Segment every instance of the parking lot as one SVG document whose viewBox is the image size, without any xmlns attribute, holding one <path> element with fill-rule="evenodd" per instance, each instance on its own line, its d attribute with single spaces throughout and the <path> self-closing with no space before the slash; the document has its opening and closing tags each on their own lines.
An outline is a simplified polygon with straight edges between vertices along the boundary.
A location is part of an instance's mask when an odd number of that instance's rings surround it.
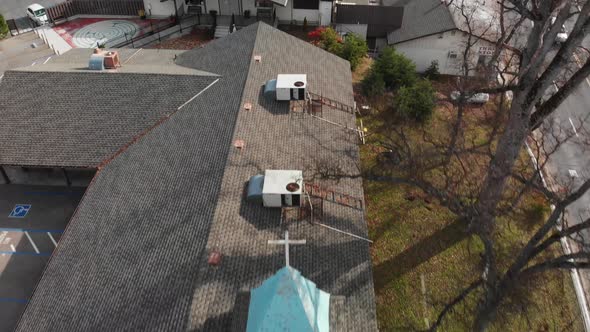
<svg viewBox="0 0 590 332">
<path fill-rule="evenodd" d="M 59 3 L 64 2 L 63 0 L 32 0 L 28 1 L 16 0 L 2 0 L 0 3 L 0 12 L 4 15 L 5 19 L 15 19 L 19 29 L 25 31 L 35 25 L 26 17 L 26 11 L 28 6 L 34 3 L 37 3 L 47 8 Z"/>
<path fill-rule="evenodd" d="M 13 330 L 35 287 L 51 254 L 57 245 L 66 226 L 85 191 L 85 187 L 43 186 L 7 184 L 0 184 L 0 331 L 9 331 Z"/>
</svg>

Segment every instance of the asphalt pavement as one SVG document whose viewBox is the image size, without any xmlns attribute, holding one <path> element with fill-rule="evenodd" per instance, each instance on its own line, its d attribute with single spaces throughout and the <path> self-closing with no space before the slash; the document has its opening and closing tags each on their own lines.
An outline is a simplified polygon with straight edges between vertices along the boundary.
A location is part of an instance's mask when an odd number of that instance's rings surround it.
<svg viewBox="0 0 590 332">
<path fill-rule="evenodd" d="M 545 148 L 550 152 L 557 142 L 565 140 L 550 156 L 545 167 L 551 189 L 555 191 L 564 189 L 572 191 L 578 188 L 585 181 L 590 178 L 590 82 L 587 78 L 558 108 L 549 120 L 553 133 L 557 133 L 557 139 L 552 139 L 550 135 L 545 134 Z M 571 226 L 582 222 L 590 217 L 590 192 L 586 192 L 583 196 L 569 206 L 566 210 L 566 223 Z M 583 250 L 590 250 L 590 230 L 586 229 L 574 236 L 575 242 L 570 241 L 570 246 L 575 245 L 574 253 L 579 248 Z M 590 302 L 590 273 L 586 270 L 579 270 L 580 281 L 586 298 L 586 303 Z M 548 93 L 553 93 L 558 89 L 562 82 L 556 82 Z M 590 37 L 584 40 L 584 47 L 590 46 Z M 570 66 L 579 66 L 576 62 Z"/>
<path fill-rule="evenodd" d="M 51 7 L 62 2 L 65 2 L 65 0 L 27 0 L 23 1 L 19 0 L 0 0 L 0 12 L 4 17 L 6 19 L 15 19 L 17 24 L 19 28 L 24 30 L 32 26 L 32 22 L 27 18 L 26 11 L 27 7 L 33 3 L 37 3 L 46 8 Z"/>
<path fill-rule="evenodd" d="M 26 1 L 18 0 L 0 0 L 0 12 L 4 15 L 5 19 L 15 19 L 26 16 L 26 8 L 32 4 L 36 3 L 46 8 L 50 7 L 65 1 L 66 0 L 24 0 Z"/>
<path fill-rule="evenodd" d="M 570 97 L 566 99 L 554 113 L 552 125 L 561 127 L 562 133 L 562 138 L 571 137 L 559 147 L 549 159 L 546 170 L 550 174 L 553 181 L 562 186 L 568 186 L 574 189 L 580 186 L 586 179 L 590 178 L 590 148 L 588 144 L 590 129 L 590 84 L 583 82 Z M 583 197 L 572 204 L 568 210 L 568 221 L 573 224 L 578 223 L 584 218 L 590 218 L 590 193 L 586 193 Z M 588 241 L 590 245 L 590 232 L 586 231 Z"/>
<path fill-rule="evenodd" d="M 80 187 L 46 186 L 14 185 L 0 185 L 0 331 L 12 331 L 35 288 L 48 260 L 59 242 L 61 235 L 75 210 L 86 188 Z"/>
</svg>

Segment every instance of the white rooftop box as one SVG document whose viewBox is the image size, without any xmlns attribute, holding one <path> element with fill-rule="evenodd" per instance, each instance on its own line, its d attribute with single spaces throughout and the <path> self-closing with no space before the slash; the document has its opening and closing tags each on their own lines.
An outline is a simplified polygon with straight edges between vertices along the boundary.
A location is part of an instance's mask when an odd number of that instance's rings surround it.
<svg viewBox="0 0 590 332">
<path fill-rule="evenodd" d="M 276 94 L 277 100 L 285 101 L 294 100 L 304 100 L 306 95 L 307 81 L 306 74 L 278 74 L 276 82 Z"/>
<path fill-rule="evenodd" d="M 266 207 L 279 207 L 300 206 L 303 186 L 303 178 L 302 171 L 298 170 L 265 170 L 264 182 L 262 191 L 263 205 Z"/>
</svg>

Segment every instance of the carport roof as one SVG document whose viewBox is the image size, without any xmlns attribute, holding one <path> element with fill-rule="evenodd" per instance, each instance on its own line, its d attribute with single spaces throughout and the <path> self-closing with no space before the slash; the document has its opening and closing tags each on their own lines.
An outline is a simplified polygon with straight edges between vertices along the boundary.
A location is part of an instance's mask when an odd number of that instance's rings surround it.
<svg viewBox="0 0 590 332">
<path fill-rule="evenodd" d="M 289 112 L 289 104 L 263 98 L 263 83 L 281 73 L 306 73 L 311 91 L 348 105 L 354 103 L 349 63 L 312 45 L 262 23 L 258 23 L 180 55 L 175 63 L 187 68 L 215 73 L 219 76 L 184 107 L 129 147 L 99 170 L 62 237 L 19 323 L 18 331 L 61 330 L 165 330 L 244 331 L 249 304 L 243 295 L 284 266 L 283 247 L 266 243 L 282 235 L 281 211 L 247 203 L 242 193 L 248 178 L 267 169 L 301 169 L 309 179 L 315 178 L 316 163 L 331 163 L 348 174 L 358 170 L 357 134 L 312 117 L 294 118 Z M 308 223 L 287 226 L 293 239 L 304 238 L 308 244 L 292 248 L 290 263 L 323 290 L 331 294 L 331 328 L 335 330 L 377 330 L 370 256 L 366 241 Z M 324 222 L 343 231 L 366 237 L 367 231 L 362 210 L 329 202 L 323 202 Z M 354 177 L 332 182 L 314 180 L 339 192 L 363 198 L 362 179 Z M 326 108 L 323 112 L 324 118 L 351 128 L 355 126 L 354 114 Z M 221 265 L 208 265 L 208 254 L 214 250 L 222 252 Z M 237 139 L 244 140 L 245 148 L 238 150 L 231 144 Z M 249 112 L 241 107 L 247 102 L 253 105 Z M 260 55 L 263 61 L 255 62 L 253 55 Z M 185 103 L 184 95 L 176 103 Z"/>
</svg>

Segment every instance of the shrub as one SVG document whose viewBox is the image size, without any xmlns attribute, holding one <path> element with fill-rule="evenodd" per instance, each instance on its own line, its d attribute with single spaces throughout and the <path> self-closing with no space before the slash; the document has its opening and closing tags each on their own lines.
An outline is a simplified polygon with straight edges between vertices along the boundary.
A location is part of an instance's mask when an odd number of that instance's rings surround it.
<svg viewBox="0 0 590 332">
<path fill-rule="evenodd" d="M 307 19 L 308 18 L 304 17 L 303 24 L 303 31 L 307 31 L 308 25 Z"/>
<path fill-rule="evenodd" d="M 403 86 L 399 89 L 394 101 L 395 108 L 398 114 L 404 117 L 420 122 L 424 122 L 428 120 L 432 114 L 435 106 L 435 91 L 429 80 L 420 80 L 410 86 Z"/>
<path fill-rule="evenodd" d="M 425 70 L 424 74 L 425 78 L 429 79 L 430 80 L 436 80 L 439 78 L 440 74 L 439 70 L 438 61 L 434 60 L 435 61 L 432 61 L 430 66 Z"/>
<path fill-rule="evenodd" d="M 372 68 L 363 80 L 361 84 L 363 94 L 369 98 L 373 98 L 383 94 L 385 91 L 385 83 L 383 77 L 381 73 L 373 69 Z"/>
<path fill-rule="evenodd" d="M 334 29 L 330 27 L 317 27 L 313 32 L 308 33 L 308 37 L 314 45 L 318 46 L 327 51 L 337 55 L 341 55 L 342 43 L 342 39 L 338 33 Z"/>
<path fill-rule="evenodd" d="M 339 56 L 349 61 L 351 65 L 351 69 L 355 70 L 362 60 L 366 55 L 368 51 L 367 44 L 365 40 L 354 34 L 348 34 L 345 39 L 340 52 Z"/>
<path fill-rule="evenodd" d="M 2 39 L 8 36 L 9 32 L 9 29 L 7 24 L 2 14 L 0 14 L 0 39 Z"/>
<path fill-rule="evenodd" d="M 387 88 L 398 89 L 404 86 L 412 86 L 417 80 L 416 67 L 414 63 L 403 55 L 396 52 L 393 47 L 386 47 L 381 52 L 373 65 L 378 72 L 382 74 Z"/>
</svg>

